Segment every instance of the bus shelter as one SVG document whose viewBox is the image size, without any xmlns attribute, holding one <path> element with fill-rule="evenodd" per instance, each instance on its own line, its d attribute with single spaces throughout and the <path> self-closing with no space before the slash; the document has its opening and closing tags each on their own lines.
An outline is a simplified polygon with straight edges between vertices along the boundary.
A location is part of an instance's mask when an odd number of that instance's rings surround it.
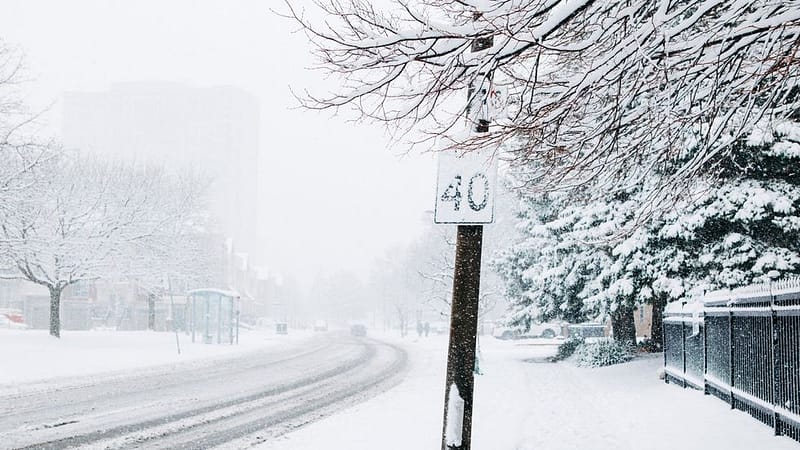
<svg viewBox="0 0 800 450">
<path fill-rule="evenodd" d="M 239 327 L 240 295 L 235 291 L 230 291 L 219 289 L 208 288 L 192 290 L 187 295 L 188 299 L 186 306 L 192 338 L 192 342 L 196 342 L 196 335 L 199 335 L 203 343 L 231 344 L 238 343 Z"/>
</svg>

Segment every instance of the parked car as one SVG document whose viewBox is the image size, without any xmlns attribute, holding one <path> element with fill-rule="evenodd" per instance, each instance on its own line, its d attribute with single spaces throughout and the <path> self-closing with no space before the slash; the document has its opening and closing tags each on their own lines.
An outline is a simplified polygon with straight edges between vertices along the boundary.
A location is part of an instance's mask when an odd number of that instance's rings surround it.
<svg viewBox="0 0 800 450">
<path fill-rule="evenodd" d="M 572 324 L 568 326 L 569 334 L 570 337 L 579 337 L 590 340 L 594 340 L 606 337 L 607 335 L 607 328 L 605 324 L 599 323 L 588 323 Z"/>
<path fill-rule="evenodd" d="M 0 328 L 23 329 L 27 329 L 28 325 L 24 321 L 22 313 L 12 310 L 4 310 L 0 312 Z"/>
<path fill-rule="evenodd" d="M 318 320 L 314 322 L 313 329 L 315 331 L 323 332 L 328 330 L 328 325 L 327 321 L 323 320 Z"/>
<path fill-rule="evenodd" d="M 362 324 L 355 324 L 351 325 L 350 330 L 351 335 L 355 336 L 359 336 L 361 337 L 366 336 L 367 332 L 366 326 Z"/>
<path fill-rule="evenodd" d="M 518 339 L 521 334 L 519 330 L 506 327 L 499 326 L 492 329 L 492 336 L 498 339 L 507 340 Z"/>
<path fill-rule="evenodd" d="M 553 323 L 539 323 L 531 324 L 529 331 L 524 331 L 513 328 L 500 326 L 493 329 L 492 334 L 495 338 L 505 340 L 516 339 L 539 338 L 544 338 L 551 339 L 559 336 L 563 336 L 562 330 L 563 326 L 561 323 L 551 322 Z"/>
</svg>

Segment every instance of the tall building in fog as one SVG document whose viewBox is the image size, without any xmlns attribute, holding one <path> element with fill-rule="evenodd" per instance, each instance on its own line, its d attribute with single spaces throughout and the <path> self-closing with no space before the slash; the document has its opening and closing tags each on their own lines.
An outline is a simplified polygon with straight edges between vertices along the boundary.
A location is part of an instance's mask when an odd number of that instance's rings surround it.
<svg viewBox="0 0 800 450">
<path fill-rule="evenodd" d="M 258 152 L 259 105 L 257 99 L 240 89 L 232 87 L 197 88 L 178 83 L 141 82 L 115 85 L 109 90 L 97 92 L 73 92 L 65 95 L 63 106 L 63 136 L 65 145 L 86 151 L 145 161 L 162 162 L 169 166 L 190 165 L 214 176 L 210 199 L 212 211 L 217 218 L 224 234 L 232 238 L 236 251 L 256 255 L 257 234 Z"/>
</svg>

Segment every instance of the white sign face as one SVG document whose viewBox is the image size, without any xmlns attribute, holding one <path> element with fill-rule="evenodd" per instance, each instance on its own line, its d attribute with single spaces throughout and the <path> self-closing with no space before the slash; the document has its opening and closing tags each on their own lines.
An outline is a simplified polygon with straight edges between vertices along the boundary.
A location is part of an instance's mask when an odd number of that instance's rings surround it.
<svg viewBox="0 0 800 450">
<path fill-rule="evenodd" d="M 441 224 L 486 224 L 493 223 L 494 201 L 497 173 L 497 163 L 490 152 L 473 152 L 460 156 L 452 152 L 441 152 L 439 155 L 436 200 L 434 222 Z"/>
</svg>

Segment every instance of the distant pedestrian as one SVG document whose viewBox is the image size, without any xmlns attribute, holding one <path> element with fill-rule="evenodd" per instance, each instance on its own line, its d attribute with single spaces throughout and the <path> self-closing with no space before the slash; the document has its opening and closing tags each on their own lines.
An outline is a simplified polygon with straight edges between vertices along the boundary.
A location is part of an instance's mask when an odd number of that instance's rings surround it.
<svg viewBox="0 0 800 450">
<path fill-rule="evenodd" d="M 421 337 L 423 332 L 423 325 L 422 323 L 418 321 L 417 324 L 417 329 L 418 337 Z"/>
<path fill-rule="evenodd" d="M 425 337 L 428 337 L 430 330 L 430 324 L 429 322 L 425 322 L 424 325 L 424 333 Z"/>
</svg>

